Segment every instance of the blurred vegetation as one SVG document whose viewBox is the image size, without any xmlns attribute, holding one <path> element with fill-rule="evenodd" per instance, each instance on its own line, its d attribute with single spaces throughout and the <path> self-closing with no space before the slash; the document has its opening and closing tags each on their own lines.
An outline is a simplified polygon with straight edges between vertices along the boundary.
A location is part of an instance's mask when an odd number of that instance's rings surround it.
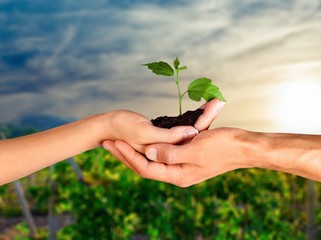
<svg viewBox="0 0 321 240">
<path fill-rule="evenodd" d="M 56 164 L 53 176 L 54 186 L 49 187 L 49 173 L 48 168 L 37 173 L 38 177 L 45 178 L 42 184 L 34 180 L 34 184 L 26 185 L 26 192 L 28 199 L 32 199 L 32 212 L 38 214 L 46 214 L 48 210 L 48 204 L 50 196 L 54 196 L 55 213 L 59 215 L 72 214 L 73 218 L 72 223 L 60 229 L 56 239 L 130 239 L 134 236 L 139 236 L 143 239 L 249 239 L 304 239 L 307 234 L 307 218 L 313 219 L 315 238 L 321 237 L 321 211 L 320 207 L 321 197 L 321 183 L 314 183 L 313 188 L 314 213 L 312 217 L 307 209 L 309 189 L 309 181 L 300 177 L 273 171 L 258 169 L 246 169 L 234 171 L 214 178 L 194 186 L 183 189 L 168 184 L 145 179 L 137 176 L 129 170 L 103 149 L 99 148 L 79 155 L 74 158 L 82 170 L 83 179 L 79 181 L 70 165 L 65 161 Z M 3 200 L 14 194 L 8 185 L 0 187 L 0 216 L 5 217 L 16 216 L 20 210 L 8 204 Z M 20 225 L 20 231 L 26 232 L 25 225 Z M 26 178 L 21 182 L 31 181 Z"/>
<path fill-rule="evenodd" d="M 122 239 L 128 239 L 134 235 L 146 236 L 151 239 L 214 239 L 303 239 L 305 235 L 307 213 L 306 208 L 307 185 L 308 181 L 302 178 L 282 173 L 259 169 L 239 170 L 222 175 L 197 185 L 184 189 L 167 184 L 140 178 L 131 172 L 103 149 L 97 149 L 75 157 L 83 172 L 84 182 L 77 181 L 71 167 L 64 162 L 57 165 L 54 177 L 56 182 L 56 192 L 57 198 L 56 211 L 61 214 L 66 211 L 71 211 L 75 219 L 75 223 L 63 228 L 59 233 L 59 239 Z M 319 197 L 318 202 L 320 202 L 320 184 L 315 184 L 315 191 Z M 315 226 L 320 225 L 320 217 L 317 217 Z M 320 209 L 316 207 L 318 216 L 321 214 Z"/>
</svg>

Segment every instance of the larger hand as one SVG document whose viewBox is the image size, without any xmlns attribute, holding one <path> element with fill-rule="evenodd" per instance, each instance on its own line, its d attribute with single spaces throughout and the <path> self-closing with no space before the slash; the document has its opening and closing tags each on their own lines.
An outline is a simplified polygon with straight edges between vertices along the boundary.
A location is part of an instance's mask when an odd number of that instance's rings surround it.
<svg viewBox="0 0 321 240">
<path fill-rule="evenodd" d="M 146 151 L 146 156 L 153 161 L 149 161 L 143 156 L 132 149 L 127 143 L 120 141 L 116 141 L 114 147 L 110 150 L 117 158 L 139 175 L 146 178 L 167 182 L 182 187 L 186 187 L 200 182 L 226 172 L 239 168 L 250 167 L 250 158 L 245 153 L 251 144 L 245 145 L 242 139 L 248 136 L 247 132 L 239 129 L 234 129 L 220 128 L 215 130 L 204 131 L 197 135 L 193 140 L 186 144 L 180 146 L 168 144 L 156 144 L 148 147 Z"/>
<path fill-rule="evenodd" d="M 146 151 L 146 156 L 153 161 L 151 162 L 134 150 L 124 142 L 117 141 L 114 148 L 116 156 L 129 167 L 138 174 L 144 177 L 174 184 L 178 186 L 185 187 L 198 183 L 207 179 L 235 169 L 242 168 L 256 167 L 276 170 L 297 175 L 321 182 L 321 135 L 288 134 L 284 133 L 267 133 L 251 132 L 244 130 L 232 128 L 219 128 L 200 133 L 190 142 L 181 146 L 177 146 L 168 144 L 156 144 L 148 147 Z"/>
</svg>

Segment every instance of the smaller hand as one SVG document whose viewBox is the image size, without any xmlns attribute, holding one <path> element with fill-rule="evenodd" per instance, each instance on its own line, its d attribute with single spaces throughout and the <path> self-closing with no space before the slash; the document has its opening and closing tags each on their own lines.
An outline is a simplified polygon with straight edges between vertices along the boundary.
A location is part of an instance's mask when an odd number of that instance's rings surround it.
<svg viewBox="0 0 321 240">
<path fill-rule="evenodd" d="M 217 99 L 215 99 L 200 107 L 204 109 L 204 113 L 199 118 L 195 124 L 195 128 L 188 126 L 180 126 L 169 129 L 158 128 L 152 125 L 151 121 L 144 116 L 130 111 L 116 111 L 112 113 L 112 124 L 111 126 L 113 134 L 108 139 L 103 142 L 103 146 L 108 150 L 112 147 L 114 141 L 119 140 L 126 142 L 137 151 L 143 153 L 147 145 L 155 143 L 168 143 L 175 144 L 188 141 L 197 135 L 198 131 L 202 131 L 208 128 L 217 116 L 225 104 Z"/>
<path fill-rule="evenodd" d="M 181 142 L 190 140 L 198 134 L 197 130 L 191 126 L 180 126 L 169 129 L 160 128 L 153 126 L 150 120 L 144 116 L 134 112 L 122 110 L 123 111 L 115 111 L 108 115 L 106 119 L 110 120 L 110 125 L 105 126 L 112 132 L 104 139 L 108 139 L 102 143 L 104 147 L 108 145 L 108 142 L 112 142 L 117 140 L 121 140 L 128 143 L 129 145 L 137 151 L 143 153 L 147 145 L 155 143 L 169 143 L 176 144 Z"/>
</svg>

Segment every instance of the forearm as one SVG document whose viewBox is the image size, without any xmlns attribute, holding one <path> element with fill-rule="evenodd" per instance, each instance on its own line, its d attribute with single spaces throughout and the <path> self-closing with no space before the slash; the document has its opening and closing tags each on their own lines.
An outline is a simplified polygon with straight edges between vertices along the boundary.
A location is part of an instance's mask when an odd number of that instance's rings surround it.
<svg viewBox="0 0 321 240">
<path fill-rule="evenodd" d="M 91 149 L 98 147 L 104 139 L 108 138 L 108 122 L 105 121 L 108 119 L 108 114 L 101 114 L 77 121 L 46 131 L 18 138 L 0 141 L 0 185 L 22 177 L 62 160 Z M 102 127 L 103 123 L 107 127 Z M 101 130 L 106 129 L 106 131 Z"/>
<path fill-rule="evenodd" d="M 258 138 L 259 148 L 256 147 L 256 150 L 260 149 L 257 159 L 254 163 L 255 166 L 263 168 L 276 170 L 297 175 L 318 181 L 321 181 L 321 135 L 288 134 L 276 133 L 262 133 Z"/>
</svg>

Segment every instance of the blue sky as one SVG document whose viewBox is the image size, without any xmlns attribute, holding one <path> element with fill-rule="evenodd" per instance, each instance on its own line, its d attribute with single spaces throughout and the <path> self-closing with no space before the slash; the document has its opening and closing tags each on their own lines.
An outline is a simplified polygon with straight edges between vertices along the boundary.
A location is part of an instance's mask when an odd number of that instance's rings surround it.
<svg viewBox="0 0 321 240">
<path fill-rule="evenodd" d="M 211 78 L 221 89 L 228 101 L 215 126 L 233 126 L 256 130 L 287 130 L 288 123 L 295 115 L 295 108 L 304 109 L 297 115 L 304 115 L 300 119 L 296 119 L 292 129 L 300 131 L 302 125 L 310 125 L 309 131 L 321 131 L 316 121 L 311 122 L 313 118 L 321 121 L 320 115 L 315 115 L 321 102 L 318 92 L 321 84 L 321 4 L 318 0 L 275 1 L 234 0 L 220 1 L 211 1 L 207 0 L 191 1 L 184 0 L 176 1 L 128 1 L 81 1 L 5 0 L 0 2 L 0 122 L 12 121 L 26 115 L 41 114 L 80 118 L 96 113 L 118 109 L 130 109 L 152 117 L 168 114 L 173 115 L 177 114 L 177 105 L 175 84 L 170 80 L 155 76 L 139 65 L 146 62 L 162 60 L 171 61 L 177 56 L 189 67 L 182 75 L 182 85 L 186 86 L 189 80 L 202 76 Z M 184 108 L 195 108 L 202 103 L 193 103 L 185 99 Z M 298 103 L 295 96 L 301 99 Z"/>
</svg>

